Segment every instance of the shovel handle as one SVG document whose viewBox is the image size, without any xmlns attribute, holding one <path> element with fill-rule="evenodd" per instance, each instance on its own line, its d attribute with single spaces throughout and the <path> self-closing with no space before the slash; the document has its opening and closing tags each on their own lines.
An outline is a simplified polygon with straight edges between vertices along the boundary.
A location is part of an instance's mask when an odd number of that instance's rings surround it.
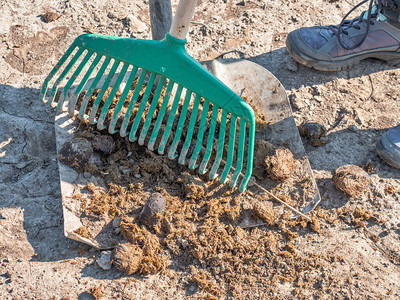
<svg viewBox="0 0 400 300">
<path fill-rule="evenodd" d="M 180 39 L 185 39 L 189 29 L 189 26 L 193 16 L 197 2 L 197 0 L 180 0 L 179 4 L 174 17 L 169 34 L 174 37 Z"/>
</svg>

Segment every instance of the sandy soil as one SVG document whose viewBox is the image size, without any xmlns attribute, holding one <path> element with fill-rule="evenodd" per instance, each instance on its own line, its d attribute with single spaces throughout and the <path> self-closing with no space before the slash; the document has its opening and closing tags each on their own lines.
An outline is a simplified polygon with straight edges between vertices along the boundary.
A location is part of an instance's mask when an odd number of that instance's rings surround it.
<svg viewBox="0 0 400 300">
<path fill-rule="evenodd" d="M 400 173 L 380 160 L 374 149 L 376 142 L 386 129 L 397 124 L 400 93 L 398 88 L 400 71 L 376 60 L 369 60 L 350 70 L 332 73 L 310 70 L 295 63 L 284 48 L 286 35 L 292 30 L 301 26 L 336 23 L 354 5 L 355 1 L 200 1 L 188 39 L 188 52 L 199 60 L 214 58 L 223 53 L 233 51 L 229 56 L 246 58 L 260 64 L 272 72 L 284 85 L 289 95 L 298 124 L 309 119 L 320 122 L 327 127 L 330 141 L 326 146 L 316 147 L 305 144 L 323 199 L 317 215 L 322 226 L 319 233 L 306 229 L 298 229 L 299 236 L 291 241 L 300 258 L 318 256 L 314 268 L 307 268 L 302 276 L 302 282 L 293 282 L 281 278 L 276 281 L 261 280 L 252 284 L 245 295 L 249 298 L 274 297 L 278 299 L 298 298 L 399 299 L 400 245 L 399 199 Z M 175 272 L 144 276 L 125 276 L 114 268 L 108 271 L 101 270 L 95 262 L 100 253 L 64 238 L 58 171 L 54 132 L 54 111 L 37 100 L 41 84 L 58 59 L 77 35 L 87 32 L 142 38 L 151 38 L 147 1 L 119 1 L 118 5 L 111 1 L 23 1 L 7 0 L 0 3 L 0 54 L 1 58 L 0 81 L 0 192 L 0 299 L 93 299 L 90 289 L 100 287 L 105 298 L 141 299 L 210 297 L 201 281 L 202 273 L 195 276 L 194 285 L 188 280 L 191 270 L 190 264 Z M 359 197 L 350 198 L 337 191 L 334 187 L 332 176 L 337 167 L 347 164 L 366 165 L 371 161 L 375 167 L 369 170 L 373 182 L 369 189 Z M 46 24 L 40 16 L 49 10 L 59 13 L 61 18 Z M 280 261 L 274 265 L 277 273 L 282 274 L 289 267 Z M 359 211 L 370 211 L 374 217 L 360 217 Z M 223 298 L 233 297 L 229 292 L 213 294 Z M 365 226 L 361 226 L 357 219 L 361 219 Z M 267 235 L 268 230 L 263 227 L 262 232 Z M 274 291 L 268 288 L 273 283 Z"/>
</svg>

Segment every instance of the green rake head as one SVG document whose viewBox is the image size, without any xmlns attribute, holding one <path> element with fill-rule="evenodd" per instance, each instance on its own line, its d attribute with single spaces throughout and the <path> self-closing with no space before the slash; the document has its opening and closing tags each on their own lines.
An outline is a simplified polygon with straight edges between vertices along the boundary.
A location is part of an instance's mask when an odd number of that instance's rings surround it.
<svg viewBox="0 0 400 300">
<path fill-rule="evenodd" d="M 245 190 L 252 172 L 255 126 L 255 117 L 252 108 L 243 100 L 185 52 L 186 39 L 177 39 L 168 33 L 163 41 L 155 41 L 87 34 L 78 37 L 62 57 L 45 80 L 39 97 L 51 105 L 56 105 L 60 111 L 66 105 L 71 115 L 78 114 L 79 119 L 88 119 L 91 124 L 97 124 L 99 131 L 108 128 L 108 132 L 112 134 L 119 131 L 121 136 L 129 136 L 130 141 L 137 141 L 141 145 L 146 144 L 151 151 L 158 145 L 158 153 L 164 154 L 168 146 L 168 158 L 177 159 L 181 165 L 188 163 L 190 169 L 199 168 L 200 175 L 209 172 L 210 179 L 216 178 L 218 173 L 222 171 L 220 181 L 225 184 L 230 174 L 230 187 L 236 186 L 239 176 L 243 175 L 240 186 L 241 191 Z M 56 97 L 58 88 L 65 82 L 61 97 Z M 119 89 L 120 95 L 118 102 L 113 105 L 113 100 Z M 104 93 L 112 86 L 107 98 Z M 50 90 L 48 88 L 50 81 L 54 81 Z M 242 175 L 243 165 L 247 166 Z M 210 158 L 215 159 L 211 165 Z"/>
</svg>

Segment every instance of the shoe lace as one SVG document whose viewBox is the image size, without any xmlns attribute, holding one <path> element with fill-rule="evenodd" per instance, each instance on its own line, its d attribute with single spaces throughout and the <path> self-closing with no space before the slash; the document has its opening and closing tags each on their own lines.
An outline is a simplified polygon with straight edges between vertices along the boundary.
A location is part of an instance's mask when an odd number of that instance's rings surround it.
<svg viewBox="0 0 400 300">
<path fill-rule="evenodd" d="M 382 7 L 389 7 L 389 1 L 392 6 L 394 1 L 386 0 L 377 0 L 379 1 L 371 0 L 364 0 L 355 6 L 347 13 L 338 26 L 332 25 L 329 26 L 334 33 L 337 36 L 339 44 L 346 50 L 353 50 L 360 46 L 365 40 L 369 32 L 370 25 L 373 25 L 375 20 L 383 20 L 387 19 L 381 14 Z M 358 43 L 351 47 L 347 46 L 342 42 L 341 33 L 348 35 L 348 29 L 353 28 L 360 30 L 361 28 L 359 24 L 365 21 L 367 25 L 366 30 L 362 38 Z M 369 1 L 369 6 L 368 10 L 363 12 L 359 17 L 352 20 L 347 20 L 347 17 L 355 10 L 362 5 Z"/>
</svg>

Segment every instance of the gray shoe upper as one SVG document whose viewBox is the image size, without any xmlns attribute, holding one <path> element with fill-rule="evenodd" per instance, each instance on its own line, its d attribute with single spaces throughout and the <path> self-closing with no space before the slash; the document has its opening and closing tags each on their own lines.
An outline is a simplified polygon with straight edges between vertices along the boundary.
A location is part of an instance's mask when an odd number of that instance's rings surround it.
<svg viewBox="0 0 400 300">
<path fill-rule="evenodd" d="M 383 49 L 390 51 L 395 51 L 399 49 L 400 45 L 400 29 L 393 26 L 386 20 L 384 21 L 377 21 L 370 25 L 368 34 L 365 40 L 360 46 L 353 50 L 344 49 L 338 42 L 336 34 L 328 26 L 318 26 L 301 28 L 293 32 L 294 35 L 298 31 L 297 36 L 303 41 L 304 45 L 302 50 L 307 54 L 314 57 L 317 51 L 324 56 L 320 58 L 329 58 L 323 54 L 326 54 L 333 58 L 359 52 L 365 52 L 370 50 Z M 341 33 L 341 39 L 343 44 L 349 48 L 350 48 L 359 43 L 365 33 L 367 24 L 364 21 L 358 24 L 360 29 L 354 28 L 350 28 L 347 30 L 348 34 Z"/>
<path fill-rule="evenodd" d="M 388 130 L 387 133 L 386 133 L 391 142 L 398 148 L 400 152 L 400 123 L 399 125 L 395 127 Z"/>
<path fill-rule="evenodd" d="M 292 43 L 295 43 L 296 49 L 306 55 L 315 59 L 320 60 L 329 61 L 339 57 L 342 58 L 360 53 L 365 53 L 377 51 L 398 51 L 400 48 L 400 21 L 395 18 L 400 16 L 400 0 L 390 1 L 391 5 L 389 6 L 389 1 L 381 2 L 386 5 L 378 12 L 376 7 L 373 8 L 373 13 L 371 17 L 370 25 L 367 29 L 367 12 L 365 12 L 359 17 L 353 20 L 348 20 L 343 23 L 341 28 L 332 25 L 328 26 L 322 26 L 306 27 L 298 29 L 290 33 Z M 362 41 L 368 29 L 368 33 L 361 45 L 352 50 L 345 49 L 355 46 Z M 339 34 L 341 42 L 345 47 L 342 47 L 338 39 Z"/>
</svg>

